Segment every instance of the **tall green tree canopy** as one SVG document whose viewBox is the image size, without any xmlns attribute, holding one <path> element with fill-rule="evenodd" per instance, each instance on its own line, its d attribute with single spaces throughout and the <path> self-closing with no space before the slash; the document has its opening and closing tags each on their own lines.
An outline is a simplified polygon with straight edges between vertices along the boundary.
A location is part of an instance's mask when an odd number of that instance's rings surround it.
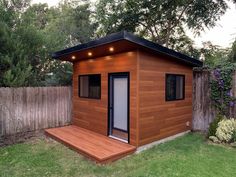
<svg viewBox="0 0 236 177">
<path fill-rule="evenodd" d="M 30 0 L 0 0 L 0 43 L 0 86 L 9 86 L 13 87 L 22 86 L 64 85 L 67 85 L 71 83 L 71 77 L 72 71 L 71 64 L 57 61 L 51 59 L 51 53 L 57 50 L 72 46 L 79 43 L 83 43 L 89 40 L 94 36 L 94 32 L 96 28 L 96 24 L 91 22 L 90 14 L 91 14 L 89 2 L 85 3 L 83 0 L 74 2 L 67 1 L 63 1 L 56 7 L 50 7 L 46 4 L 36 4 L 30 5 Z"/>
<path fill-rule="evenodd" d="M 100 25 L 99 32 L 103 35 L 113 32 L 119 31 L 126 28 L 128 31 L 135 32 L 139 35 L 147 38 L 162 45 L 184 52 L 189 49 L 191 53 L 193 43 L 186 34 L 185 30 L 190 30 L 197 35 L 201 33 L 205 29 L 214 27 L 217 21 L 226 11 L 228 7 L 226 0 L 176 0 L 146 0 L 142 1 L 130 0 L 99 0 L 97 4 L 97 19 Z"/>
</svg>

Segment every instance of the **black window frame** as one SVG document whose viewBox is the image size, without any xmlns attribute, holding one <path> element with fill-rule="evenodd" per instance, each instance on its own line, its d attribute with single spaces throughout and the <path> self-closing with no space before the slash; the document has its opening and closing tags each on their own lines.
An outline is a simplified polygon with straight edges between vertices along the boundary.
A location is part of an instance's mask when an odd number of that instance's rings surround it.
<svg viewBox="0 0 236 177">
<path fill-rule="evenodd" d="M 101 99 L 101 74 L 81 74 L 83 75 L 79 75 L 78 78 L 78 95 L 80 98 L 93 99 Z M 92 76 L 99 76 L 100 78 L 100 83 L 99 88 L 100 86 L 99 95 L 98 97 L 93 97 L 87 96 L 89 97 L 83 96 L 81 96 L 80 93 L 80 78 L 85 76 L 89 76 L 87 77 Z M 87 88 L 90 89 L 90 88 L 91 87 Z M 90 93 L 90 91 L 87 92 Z"/>
<path fill-rule="evenodd" d="M 183 74 L 177 74 L 167 73 L 165 76 L 165 101 L 173 101 L 184 100 L 185 98 L 185 75 Z M 175 99 L 177 98 L 171 99 L 170 100 L 167 96 L 167 89 L 168 91 L 167 84 L 168 86 L 167 81 L 168 76 L 179 76 L 183 77 L 183 88 L 182 93 L 183 91 L 182 95 L 183 93 L 183 98 Z"/>
</svg>

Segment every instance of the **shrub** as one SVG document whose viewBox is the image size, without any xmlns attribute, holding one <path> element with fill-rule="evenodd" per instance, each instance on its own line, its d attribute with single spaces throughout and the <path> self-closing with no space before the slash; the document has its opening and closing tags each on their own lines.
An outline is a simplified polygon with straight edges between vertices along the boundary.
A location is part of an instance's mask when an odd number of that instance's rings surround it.
<svg viewBox="0 0 236 177">
<path fill-rule="evenodd" d="M 221 115 L 217 115 L 213 121 L 213 122 L 210 123 L 208 131 L 208 137 L 213 136 L 217 135 L 216 134 L 216 130 L 218 126 L 218 123 L 222 120 L 223 120 L 224 117 Z"/>
<path fill-rule="evenodd" d="M 232 135 L 232 141 L 235 142 L 236 142 L 236 131 L 235 129 Z"/>
<path fill-rule="evenodd" d="M 234 119 L 225 119 L 221 120 L 218 124 L 218 128 L 216 130 L 216 137 L 222 142 L 226 142 L 228 143 L 232 141 L 234 135 L 233 135 L 236 130 L 236 120 Z"/>
<path fill-rule="evenodd" d="M 233 72 L 235 69 L 235 65 L 229 62 L 223 62 L 213 70 L 210 81 L 211 92 L 210 95 L 213 105 L 216 109 L 218 113 L 223 114 L 221 115 L 229 116 L 229 108 L 234 106 L 235 102 L 236 99 L 232 93 L 232 80 L 233 82 L 232 76 Z"/>
</svg>

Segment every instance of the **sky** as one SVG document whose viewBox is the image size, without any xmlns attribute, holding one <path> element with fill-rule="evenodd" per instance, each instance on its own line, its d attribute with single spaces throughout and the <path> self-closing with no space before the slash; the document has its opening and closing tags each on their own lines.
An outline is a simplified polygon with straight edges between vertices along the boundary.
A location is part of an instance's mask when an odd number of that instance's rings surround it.
<svg viewBox="0 0 236 177">
<path fill-rule="evenodd" d="M 232 43 L 236 37 L 236 7 L 233 3 L 229 3 L 229 7 L 230 7 L 217 23 L 215 27 L 208 30 L 206 28 L 205 32 L 202 32 L 200 36 L 195 36 L 189 31 L 187 31 L 187 34 L 192 38 L 194 42 L 197 47 L 201 47 L 202 46 L 202 42 L 211 41 L 213 45 L 217 45 L 224 48 L 226 47 L 230 47 Z M 57 5 L 60 0 L 32 0 L 32 3 L 48 3 L 49 6 L 53 6 Z M 94 0 L 93 0 L 91 1 L 96 1 Z"/>
<path fill-rule="evenodd" d="M 232 43 L 236 38 L 236 5 L 232 4 L 234 3 L 229 3 L 230 10 L 229 8 L 226 13 L 225 13 L 217 23 L 217 24 L 214 28 L 207 30 L 204 31 L 199 37 L 195 37 L 190 33 L 192 32 L 187 32 L 195 42 L 196 46 L 201 46 L 202 42 L 211 41 L 214 45 L 218 45 L 222 47 L 228 47 L 232 45 Z"/>
</svg>

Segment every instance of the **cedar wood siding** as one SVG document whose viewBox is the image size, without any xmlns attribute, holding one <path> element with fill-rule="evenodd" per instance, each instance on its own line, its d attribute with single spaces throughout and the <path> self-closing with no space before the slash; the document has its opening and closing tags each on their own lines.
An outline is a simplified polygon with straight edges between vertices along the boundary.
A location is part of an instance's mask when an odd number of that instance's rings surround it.
<svg viewBox="0 0 236 177">
<path fill-rule="evenodd" d="M 107 136 L 108 132 L 108 73 L 123 72 L 130 72 L 130 144 L 136 146 L 137 146 L 137 114 L 137 104 L 136 100 L 137 96 L 137 51 L 133 51 L 97 58 L 93 60 L 85 60 L 74 62 L 73 67 L 74 72 L 73 77 L 73 114 L 72 123 L 78 126 L 98 133 Z M 78 76 L 86 74 L 101 74 L 101 99 L 94 99 L 80 98 L 78 95 Z"/>
<path fill-rule="evenodd" d="M 139 107 L 139 120 L 138 124 L 139 128 L 139 140 L 138 145 L 140 146 L 181 132 L 186 131 L 191 129 L 192 111 L 192 67 L 187 66 L 179 62 L 176 62 L 175 59 L 169 59 L 165 57 L 158 55 L 153 55 L 142 51 L 138 51 L 138 70 L 139 80 L 138 78 L 139 91 L 138 95 L 139 95 L 138 101 Z M 165 77 L 166 73 L 177 74 L 185 74 L 185 99 L 176 101 L 165 101 Z M 186 125 L 187 120 L 190 122 L 190 126 L 188 128 Z"/>
</svg>

